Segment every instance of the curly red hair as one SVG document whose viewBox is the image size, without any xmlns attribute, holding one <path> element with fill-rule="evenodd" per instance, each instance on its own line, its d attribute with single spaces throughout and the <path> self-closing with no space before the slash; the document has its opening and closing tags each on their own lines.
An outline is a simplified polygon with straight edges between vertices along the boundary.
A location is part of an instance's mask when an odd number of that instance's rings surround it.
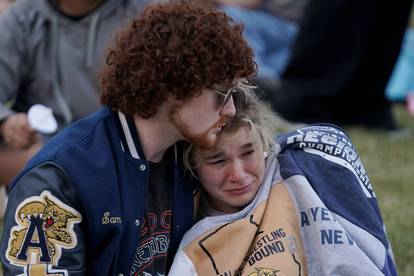
<svg viewBox="0 0 414 276">
<path fill-rule="evenodd" d="M 143 14 L 135 19 L 117 35 L 114 47 L 110 48 L 106 60 L 106 64 L 101 72 L 100 80 L 102 92 L 101 99 L 102 104 L 107 105 L 126 114 L 137 114 L 144 118 L 150 118 L 170 95 L 179 100 L 185 100 L 199 93 L 201 89 L 242 78 L 249 78 L 256 74 L 257 67 L 253 60 L 253 53 L 242 36 L 242 26 L 233 22 L 227 15 L 208 4 L 189 1 L 170 1 L 170 3 L 149 6 L 144 10 Z"/>
</svg>

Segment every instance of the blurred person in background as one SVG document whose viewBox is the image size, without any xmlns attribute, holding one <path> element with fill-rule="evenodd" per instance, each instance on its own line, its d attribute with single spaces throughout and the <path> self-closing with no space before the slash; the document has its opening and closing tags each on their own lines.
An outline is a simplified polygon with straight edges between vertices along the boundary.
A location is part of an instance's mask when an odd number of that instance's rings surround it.
<svg viewBox="0 0 414 276">
<path fill-rule="evenodd" d="M 13 2 L 12 0 L 0 0 L 0 14 L 6 10 Z"/>
<path fill-rule="evenodd" d="M 249 44 L 254 49 L 255 61 L 258 66 L 258 74 L 256 80 L 257 86 L 272 86 L 278 80 L 285 69 L 290 57 L 292 47 L 298 31 L 298 23 L 304 8 L 309 0 L 216 0 L 212 0 L 216 5 L 237 21 L 243 23 L 245 30 L 244 34 Z"/>
<path fill-rule="evenodd" d="M 394 129 L 397 127 L 391 109 L 391 104 L 385 96 L 385 88 L 399 53 L 401 43 L 411 9 L 412 0 L 406 0 L 391 2 L 383 0 L 346 1 L 333 1 L 311 0 L 305 10 L 299 32 L 292 50 L 291 58 L 283 75 L 279 86 L 270 86 L 265 88 L 268 99 L 276 110 L 288 120 L 308 123 L 331 122 L 343 125 L 353 124 L 376 128 Z"/>
<path fill-rule="evenodd" d="M 0 185 L 6 185 L 50 136 L 38 134 L 29 123 L 27 116 L 28 109 L 35 104 L 41 104 L 51 108 L 58 123 L 58 130 L 98 109 L 99 105 L 96 72 L 103 60 L 104 50 L 114 33 L 128 17 L 136 14 L 145 4 L 146 0 L 28 0 L 19 0 L 0 16 L 0 181 Z"/>
<path fill-rule="evenodd" d="M 277 17 L 282 18 L 291 22 L 299 22 L 303 15 L 304 10 L 309 1 L 310 0 L 211 0 L 219 4 L 226 5 L 234 5 L 252 9 L 257 10 L 265 11 Z"/>
<path fill-rule="evenodd" d="M 5 186 L 2 186 L 0 181 L 0 218 L 2 218 L 4 214 L 7 202 L 7 198 L 5 190 Z M 8 0 L 0 0 L 0 14 L 6 10 L 13 2 Z"/>
<path fill-rule="evenodd" d="M 399 57 L 387 86 L 386 94 L 389 99 L 394 102 L 406 102 L 407 111 L 412 115 L 414 115 L 414 44 L 414 6 L 411 11 L 410 22 L 405 34 L 400 53 Z"/>
</svg>

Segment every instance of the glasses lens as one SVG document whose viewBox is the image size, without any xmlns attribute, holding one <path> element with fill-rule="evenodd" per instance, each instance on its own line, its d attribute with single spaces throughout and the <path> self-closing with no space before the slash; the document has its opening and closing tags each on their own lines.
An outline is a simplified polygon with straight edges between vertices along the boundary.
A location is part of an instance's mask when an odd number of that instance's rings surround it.
<svg viewBox="0 0 414 276">
<path fill-rule="evenodd" d="M 217 95 L 217 106 L 221 109 L 229 102 L 232 97 L 233 93 L 237 92 L 238 88 L 238 81 L 235 85 L 234 83 L 232 87 L 224 88 L 215 88 L 214 91 Z"/>
<path fill-rule="evenodd" d="M 222 103 L 222 107 L 223 107 L 229 102 L 232 97 L 233 93 L 235 93 L 237 91 L 237 87 L 235 86 L 233 86 L 224 93 L 221 94 L 225 97 L 224 98 Z"/>
<path fill-rule="evenodd" d="M 223 108 L 229 101 L 232 96 L 233 92 L 233 90 L 230 90 L 225 94 L 224 99 L 222 105 Z"/>
</svg>

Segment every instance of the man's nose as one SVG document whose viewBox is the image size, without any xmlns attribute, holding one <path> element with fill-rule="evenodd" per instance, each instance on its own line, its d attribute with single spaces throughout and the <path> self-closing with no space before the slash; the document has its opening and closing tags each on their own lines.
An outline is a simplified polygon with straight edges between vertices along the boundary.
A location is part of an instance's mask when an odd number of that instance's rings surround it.
<svg viewBox="0 0 414 276">
<path fill-rule="evenodd" d="M 236 112 L 236 109 L 234 103 L 232 95 L 230 99 L 226 104 L 225 104 L 220 112 L 221 117 L 222 116 L 231 117 L 235 116 Z"/>
</svg>

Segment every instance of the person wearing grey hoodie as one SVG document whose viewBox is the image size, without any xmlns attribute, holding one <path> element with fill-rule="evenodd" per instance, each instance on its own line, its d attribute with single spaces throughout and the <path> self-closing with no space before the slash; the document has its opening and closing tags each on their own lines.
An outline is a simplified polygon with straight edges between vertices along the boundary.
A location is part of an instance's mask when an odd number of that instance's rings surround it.
<svg viewBox="0 0 414 276">
<path fill-rule="evenodd" d="M 105 49 L 115 33 L 129 17 L 136 15 L 149 0 L 19 0 L 0 16 L 0 185 L 8 183 L 45 141 L 30 125 L 27 116 L 28 109 L 35 104 L 41 104 L 51 108 L 57 120 L 59 130 L 71 123 L 98 109 L 99 105 L 96 77 L 97 70 L 102 63 Z"/>
</svg>

